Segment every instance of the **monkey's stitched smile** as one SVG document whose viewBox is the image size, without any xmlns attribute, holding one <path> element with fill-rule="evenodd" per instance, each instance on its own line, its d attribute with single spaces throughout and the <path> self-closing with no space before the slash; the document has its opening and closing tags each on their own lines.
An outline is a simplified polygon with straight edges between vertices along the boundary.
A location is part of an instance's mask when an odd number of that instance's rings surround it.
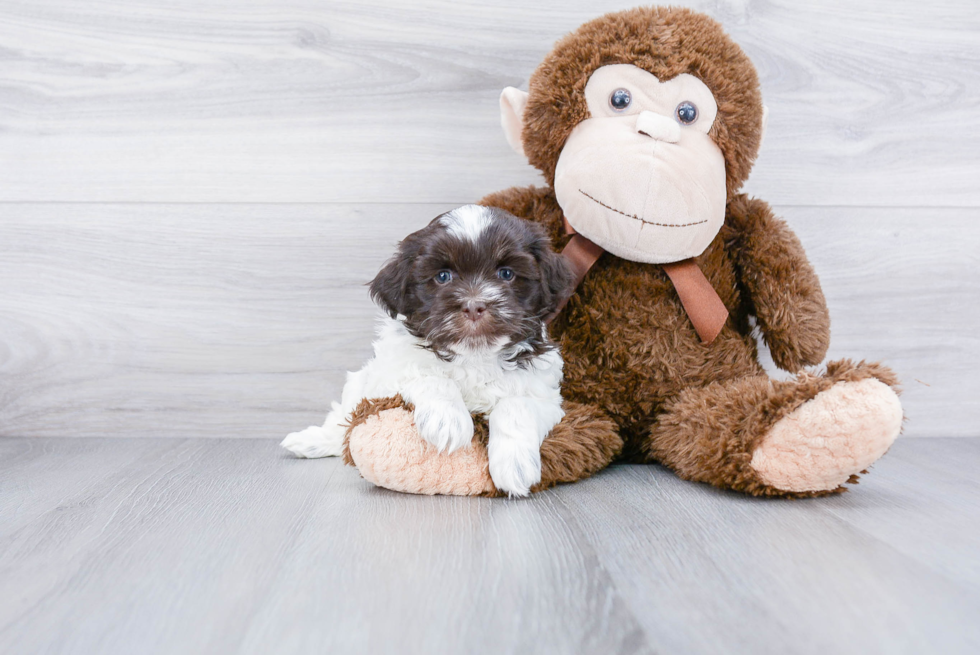
<svg viewBox="0 0 980 655">
<path fill-rule="evenodd" d="M 627 217 L 637 220 L 644 224 L 661 227 L 688 227 L 708 223 L 707 219 L 701 221 L 684 224 L 667 224 L 654 222 L 646 220 L 639 216 L 623 212 L 602 202 L 580 189 L 577 189 L 580 193 L 589 199 L 603 207 Z"/>
</svg>

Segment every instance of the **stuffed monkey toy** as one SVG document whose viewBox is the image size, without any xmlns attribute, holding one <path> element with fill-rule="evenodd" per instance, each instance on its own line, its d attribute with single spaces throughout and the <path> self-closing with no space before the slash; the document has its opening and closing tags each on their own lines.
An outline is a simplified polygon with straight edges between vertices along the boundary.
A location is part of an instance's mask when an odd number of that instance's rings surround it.
<svg viewBox="0 0 980 655">
<path fill-rule="evenodd" d="M 528 93 L 509 87 L 501 95 L 502 124 L 509 144 L 545 175 L 546 186 L 507 189 L 480 201 L 542 224 L 578 274 L 580 284 L 549 326 L 566 362 L 562 392 L 566 414 L 541 445 L 541 480 L 534 490 L 587 477 L 616 460 L 664 464 L 685 479 L 760 496 L 804 497 L 839 492 L 885 453 L 900 431 L 903 416 L 893 372 L 879 364 L 836 360 L 817 373 L 802 368 L 820 364 L 828 347 L 830 322 L 821 286 L 797 238 L 764 201 L 740 194 L 761 144 L 765 118 L 757 74 L 749 59 L 712 18 L 686 9 L 651 7 L 613 13 L 593 20 L 559 41 L 530 79 Z M 343 457 L 367 479 L 381 486 L 412 493 L 497 494 L 487 470 L 486 423 L 477 418 L 473 447 L 441 454 L 417 436 L 409 407 L 397 398 L 366 399 L 352 415 Z M 778 367 L 797 374 L 791 381 L 772 381 L 759 363 L 752 318 Z"/>
</svg>

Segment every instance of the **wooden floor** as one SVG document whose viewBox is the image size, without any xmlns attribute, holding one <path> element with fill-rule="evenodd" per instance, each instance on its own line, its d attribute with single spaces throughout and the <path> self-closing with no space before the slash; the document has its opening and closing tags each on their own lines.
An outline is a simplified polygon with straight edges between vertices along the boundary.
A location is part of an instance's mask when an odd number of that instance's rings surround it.
<svg viewBox="0 0 980 655">
<path fill-rule="evenodd" d="M 292 460 L 269 441 L 233 439 L 0 439 L 0 653 L 654 653 L 980 653 L 980 439 L 903 439 L 852 492 L 838 497 L 798 502 L 757 500 L 682 481 L 653 466 L 617 466 L 592 479 L 520 501 L 410 496 L 376 489 L 336 460 Z"/>
</svg>

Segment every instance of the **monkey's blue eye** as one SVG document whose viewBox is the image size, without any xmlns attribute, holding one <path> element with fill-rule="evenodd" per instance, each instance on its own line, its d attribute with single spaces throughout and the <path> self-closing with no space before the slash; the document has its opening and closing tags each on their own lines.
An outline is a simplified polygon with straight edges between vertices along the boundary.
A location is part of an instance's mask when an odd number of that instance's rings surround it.
<svg viewBox="0 0 980 655">
<path fill-rule="evenodd" d="M 503 267 L 497 270 L 497 277 L 505 281 L 510 281 L 514 279 L 515 275 L 514 271 L 510 268 L 506 267 Z"/>
<path fill-rule="evenodd" d="M 629 107 L 631 103 L 631 95 L 630 91 L 624 88 L 619 88 L 612 92 L 609 98 L 610 105 L 614 111 L 623 111 Z"/>
<path fill-rule="evenodd" d="M 445 284 L 449 282 L 453 279 L 453 275 L 451 271 L 443 269 L 438 272 L 435 277 L 436 282 L 440 284 Z"/>
<path fill-rule="evenodd" d="M 675 111 L 676 117 L 681 123 L 689 125 L 695 122 L 698 117 L 698 109 L 694 104 L 688 101 L 684 101 L 678 105 Z"/>
</svg>

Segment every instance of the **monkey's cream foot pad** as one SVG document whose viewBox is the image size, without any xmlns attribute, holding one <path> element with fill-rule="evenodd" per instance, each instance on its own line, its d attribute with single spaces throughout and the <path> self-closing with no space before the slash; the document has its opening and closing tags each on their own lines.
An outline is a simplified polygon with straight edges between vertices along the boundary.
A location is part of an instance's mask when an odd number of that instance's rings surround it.
<svg viewBox="0 0 980 655">
<path fill-rule="evenodd" d="M 414 424 L 412 413 L 396 407 L 370 417 L 351 431 L 349 442 L 350 455 L 362 476 L 375 485 L 393 490 L 418 494 L 475 495 L 494 492 L 494 488 L 487 465 L 486 447 L 476 439 L 470 446 L 448 453 L 440 453 L 420 436 Z"/>
<path fill-rule="evenodd" d="M 903 415 L 898 398 L 892 389 L 876 379 L 866 379 L 855 382 L 840 382 L 802 405 L 775 424 L 760 446 L 753 453 L 751 464 L 766 484 L 788 491 L 819 491 L 835 489 L 882 457 L 900 432 Z"/>
</svg>

